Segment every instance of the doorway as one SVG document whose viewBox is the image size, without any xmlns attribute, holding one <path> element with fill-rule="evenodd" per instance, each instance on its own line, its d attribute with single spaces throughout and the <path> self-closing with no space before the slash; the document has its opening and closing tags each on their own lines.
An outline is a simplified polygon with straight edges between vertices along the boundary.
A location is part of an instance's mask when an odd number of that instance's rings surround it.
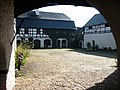
<svg viewBox="0 0 120 90">
<path fill-rule="evenodd" d="M 41 41 L 37 39 L 35 40 L 34 41 L 34 49 L 39 49 L 41 46 Z"/>
</svg>

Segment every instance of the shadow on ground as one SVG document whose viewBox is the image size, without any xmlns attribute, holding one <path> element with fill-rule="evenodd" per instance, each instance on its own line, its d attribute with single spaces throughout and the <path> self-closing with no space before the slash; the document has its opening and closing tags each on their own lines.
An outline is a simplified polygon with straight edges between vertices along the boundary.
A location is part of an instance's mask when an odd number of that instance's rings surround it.
<svg viewBox="0 0 120 90">
<path fill-rule="evenodd" d="M 88 51 L 85 49 L 72 49 L 67 51 L 74 51 L 79 53 L 83 53 L 86 54 L 99 56 L 104 57 L 112 58 L 116 59 L 117 57 L 117 51 L 111 51 L 113 50 L 109 51 L 111 50 L 106 51 L 108 50 L 102 50 L 92 51 Z"/>
<path fill-rule="evenodd" d="M 106 78 L 104 79 L 105 80 L 99 83 L 96 83 L 95 86 L 91 87 L 85 90 L 120 90 L 118 87 L 118 69 L 116 69 L 113 73 Z M 84 49 L 72 49 L 68 51 L 73 51 L 86 54 L 99 56 L 104 57 L 112 58 L 116 59 L 117 57 L 117 51 L 104 51 L 106 50 L 102 51 L 104 50 L 94 51 L 88 51 Z"/>
<path fill-rule="evenodd" d="M 118 70 L 115 70 L 113 73 L 106 78 L 105 79 L 105 80 L 99 83 L 96 83 L 95 86 L 91 87 L 85 90 L 120 90 L 120 88 L 118 88 Z"/>
</svg>

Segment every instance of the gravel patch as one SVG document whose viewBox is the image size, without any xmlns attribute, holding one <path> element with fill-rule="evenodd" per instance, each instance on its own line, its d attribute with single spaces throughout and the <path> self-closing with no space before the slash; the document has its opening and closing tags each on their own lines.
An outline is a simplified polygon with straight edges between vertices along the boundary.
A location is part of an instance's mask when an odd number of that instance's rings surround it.
<svg viewBox="0 0 120 90">
<path fill-rule="evenodd" d="M 27 64 L 24 66 L 22 68 L 21 73 L 22 71 L 22 76 L 16 78 L 16 84 L 13 90 L 114 90 L 107 87 L 110 85 L 102 84 L 98 84 L 104 82 L 111 74 L 115 72 L 117 68 L 114 66 L 116 66 L 115 59 L 116 55 L 115 52 L 97 52 L 99 51 L 93 52 L 88 52 L 84 50 L 80 49 L 79 50 L 69 49 L 42 49 L 38 50 L 31 50 L 30 52 L 30 56 L 27 60 Z M 92 87 L 95 87 L 96 85 L 99 86 L 97 89 Z M 115 84 L 118 83 L 114 80 L 113 84 L 114 82 Z"/>
</svg>

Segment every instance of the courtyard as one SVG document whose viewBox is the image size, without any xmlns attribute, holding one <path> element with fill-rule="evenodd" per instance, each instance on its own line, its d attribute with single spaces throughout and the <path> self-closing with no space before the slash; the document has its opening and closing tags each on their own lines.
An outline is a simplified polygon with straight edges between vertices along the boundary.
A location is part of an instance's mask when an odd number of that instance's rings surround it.
<svg viewBox="0 0 120 90">
<path fill-rule="evenodd" d="M 16 84 L 14 88 L 14 90 L 112 90 L 114 89 L 110 89 L 113 86 L 110 86 L 110 83 L 113 85 L 117 83 L 115 82 L 117 81 L 110 79 L 111 80 L 109 84 L 109 82 L 101 83 L 103 82 L 116 71 L 116 52 L 114 51 L 95 51 L 89 52 L 83 49 L 32 49 L 34 50 L 30 50 L 30 55 L 27 59 L 27 62 L 25 66 L 22 66 L 22 70 L 20 71 L 21 75 L 21 77 L 16 77 Z M 96 85 L 100 86 L 96 89 L 92 88 L 93 87 L 98 86 Z M 107 88 L 109 87 L 109 89 L 105 89 Z"/>
</svg>

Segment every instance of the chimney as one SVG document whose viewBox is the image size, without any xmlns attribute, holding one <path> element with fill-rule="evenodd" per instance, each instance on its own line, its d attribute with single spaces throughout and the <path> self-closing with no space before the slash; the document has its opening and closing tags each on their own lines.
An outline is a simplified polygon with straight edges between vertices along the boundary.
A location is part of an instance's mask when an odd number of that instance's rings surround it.
<svg viewBox="0 0 120 90">
<path fill-rule="evenodd" d="M 35 13 L 38 17 L 39 15 L 39 9 L 35 9 Z"/>
</svg>

